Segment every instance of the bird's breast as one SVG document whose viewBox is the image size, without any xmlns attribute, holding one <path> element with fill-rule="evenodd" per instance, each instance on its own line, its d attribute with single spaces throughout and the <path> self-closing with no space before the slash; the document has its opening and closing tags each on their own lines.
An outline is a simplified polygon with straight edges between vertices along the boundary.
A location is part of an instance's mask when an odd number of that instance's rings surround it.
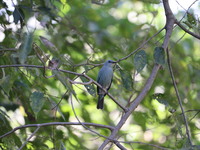
<svg viewBox="0 0 200 150">
<path fill-rule="evenodd" d="M 99 73 L 98 78 L 98 83 L 100 84 L 105 88 L 110 85 L 111 81 L 112 81 L 113 73 L 113 69 L 110 67 L 102 67 Z"/>
</svg>

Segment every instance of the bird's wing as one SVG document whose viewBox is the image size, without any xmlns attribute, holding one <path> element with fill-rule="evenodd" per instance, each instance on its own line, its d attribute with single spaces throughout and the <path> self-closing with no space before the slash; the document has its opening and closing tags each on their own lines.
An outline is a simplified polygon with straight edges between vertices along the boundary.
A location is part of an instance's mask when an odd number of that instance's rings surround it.
<svg viewBox="0 0 200 150">
<path fill-rule="evenodd" d="M 107 92 L 110 88 L 113 80 L 113 76 L 112 76 L 110 84 L 107 89 Z"/>
<path fill-rule="evenodd" d="M 98 74 L 97 83 L 99 83 L 100 78 Z M 99 93 L 99 87 L 97 85 L 97 93 Z"/>
</svg>

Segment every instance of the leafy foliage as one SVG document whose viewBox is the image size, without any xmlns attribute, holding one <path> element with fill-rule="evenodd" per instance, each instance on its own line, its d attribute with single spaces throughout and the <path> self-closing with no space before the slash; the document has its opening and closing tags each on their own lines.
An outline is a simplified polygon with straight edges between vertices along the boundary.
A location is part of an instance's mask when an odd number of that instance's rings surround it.
<svg viewBox="0 0 200 150">
<path fill-rule="evenodd" d="M 60 122 L 87 122 L 112 126 L 116 125 L 124 112 L 107 95 L 105 99 L 105 107 L 103 111 L 96 109 L 97 100 L 95 84 L 71 84 L 73 83 L 86 83 L 90 80 L 73 73 L 80 73 L 85 74 L 95 80 L 102 63 L 109 59 L 114 60 L 119 60 L 118 65 L 121 66 L 114 71 L 113 82 L 109 92 L 121 105 L 128 106 L 133 102 L 144 86 L 151 72 L 154 62 L 164 66 L 166 57 L 164 49 L 160 46 L 166 33 L 162 32 L 154 36 L 164 25 L 164 10 L 159 0 L 123 1 L 104 1 L 50 0 L 34 0 L 30 1 L 24 0 L 17 0 L 17 3 L 11 5 L 4 1 L 0 1 L 0 95 L 0 136 L 21 125 Z M 128 142 L 122 145 L 129 149 L 155 149 L 150 144 L 157 145 L 171 149 L 199 149 L 199 124 L 200 68 L 200 60 L 199 41 L 192 36 L 184 35 L 183 30 L 179 28 L 174 28 L 169 45 L 170 57 L 175 78 L 188 120 L 194 147 L 189 146 L 185 128 L 184 119 L 183 119 L 168 69 L 160 69 L 155 81 L 149 92 L 131 115 L 119 133 L 120 141 Z M 41 127 L 27 143 L 23 149 L 97 149 L 105 139 L 101 138 L 87 130 L 81 125 L 62 125 L 56 126 L 51 125 Z M 20 129 L 0 139 L 0 148 L 7 149 L 19 149 L 36 129 L 35 127 L 28 127 L 24 129 Z M 188 10 L 182 22 L 194 33 L 199 34 L 199 22 L 197 15 Z M 110 136 L 110 130 L 100 127 L 86 126 L 92 130 L 106 136 Z M 183 16 L 183 12 L 178 12 L 177 17 Z M 118 149 L 113 144 L 110 149 Z M 136 141 L 148 144 L 131 143 Z M 142 44 L 153 36 L 149 42 Z M 141 50 L 135 53 L 139 46 Z M 32 65 L 27 67 L 18 67 L 20 66 Z M 16 65 L 9 67 L 3 65 Z"/>
</svg>

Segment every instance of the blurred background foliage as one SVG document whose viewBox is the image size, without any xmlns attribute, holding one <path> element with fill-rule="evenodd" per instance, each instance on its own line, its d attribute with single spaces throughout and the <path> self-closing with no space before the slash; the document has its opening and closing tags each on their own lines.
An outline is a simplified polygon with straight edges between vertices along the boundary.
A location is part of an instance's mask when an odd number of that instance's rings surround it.
<svg viewBox="0 0 200 150">
<path fill-rule="evenodd" d="M 96 81 L 98 71 L 101 66 L 97 65 L 109 59 L 116 60 L 123 58 L 138 48 L 149 38 L 165 26 L 165 16 L 162 4 L 159 0 L 110 0 L 106 1 L 54 0 L 20 0 L 0 1 L 0 65 L 22 64 L 39 65 L 48 65 L 49 60 L 54 61 L 62 69 L 80 73 L 84 72 Z M 1 68 L 0 73 L 0 136 L 19 125 L 60 121 L 71 122 L 78 122 L 72 109 L 72 104 L 79 119 L 83 122 L 97 123 L 116 126 L 123 112 L 107 95 L 103 111 L 96 109 L 97 100 L 95 85 L 71 85 L 68 79 L 87 82 L 86 78 L 80 78 L 75 75 L 52 71 L 36 68 Z M 185 149 L 189 147 L 185 131 L 185 127 L 167 65 L 164 64 L 157 77 L 149 93 L 129 118 L 120 131 L 119 136 L 119 141 L 132 142 L 136 141 L 153 144 L 173 149 Z M 200 41 L 187 34 L 178 27 L 174 28 L 169 46 L 172 65 L 178 87 L 185 109 L 192 137 L 193 144 L 200 145 L 200 76 Z M 154 62 L 153 54 L 155 48 L 161 46 L 165 32 L 163 31 L 152 39 L 137 53 L 120 62 L 115 70 L 113 83 L 109 92 L 124 106 L 129 106 L 144 85 L 152 69 Z M 80 126 L 50 126 L 40 128 L 33 138 L 27 143 L 24 149 L 97 149 L 104 140 Z M 0 149 L 18 149 L 36 128 L 26 128 L 0 139 Z M 184 26 L 199 35 L 199 14 L 192 6 L 185 16 L 186 10 L 175 12 L 177 19 L 182 19 Z M 146 144 L 134 143 L 128 143 L 124 145 L 129 149 L 156 149 Z M 91 127 L 102 135 L 109 136 L 110 130 Z M 113 144 L 110 149 L 117 149 Z M 48 76 L 55 75 L 50 78 L 44 78 Z"/>
</svg>

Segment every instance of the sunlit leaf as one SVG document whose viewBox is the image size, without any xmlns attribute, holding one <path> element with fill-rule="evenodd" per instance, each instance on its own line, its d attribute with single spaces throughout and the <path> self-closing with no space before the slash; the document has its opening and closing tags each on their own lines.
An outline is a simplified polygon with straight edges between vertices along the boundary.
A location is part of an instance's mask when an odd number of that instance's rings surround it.
<svg viewBox="0 0 200 150">
<path fill-rule="evenodd" d="M 40 92 L 36 91 L 32 93 L 30 97 L 31 105 L 31 107 L 36 116 L 37 116 L 38 112 L 39 113 L 43 106 L 45 101 L 44 96 L 44 94 Z"/>
<path fill-rule="evenodd" d="M 154 51 L 154 57 L 155 63 L 162 65 L 166 64 L 165 63 L 165 52 L 163 48 L 161 47 L 156 47 Z"/>
<path fill-rule="evenodd" d="M 152 98 L 155 99 L 160 103 L 166 106 L 166 107 L 169 106 L 169 102 L 168 104 L 167 99 L 166 101 L 164 96 L 166 96 L 162 93 L 157 93 L 153 95 Z"/>
<path fill-rule="evenodd" d="M 140 73 L 143 69 L 147 63 L 147 56 L 145 51 L 144 50 L 140 50 L 142 51 L 137 52 L 134 57 L 134 65 L 137 71 L 137 73 Z"/>
<path fill-rule="evenodd" d="M 133 83 L 132 78 L 130 73 L 126 71 L 120 70 L 120 73 L 122 81 L 124 88 L 125 88 L 130 91 L 131 91 L 133 87 Z"/>
<path fill-rule="evenodd" d="M 61 0 L 63 1 L 58 2 L 60 1 L 53 1 L 55 6 L 57 7 L 59 11 L 58 14 L 60 17 L 64 17 L 69 11 L 70 9 L 70 5 L 67 4 L 65 0 Z"/>
</svg>

